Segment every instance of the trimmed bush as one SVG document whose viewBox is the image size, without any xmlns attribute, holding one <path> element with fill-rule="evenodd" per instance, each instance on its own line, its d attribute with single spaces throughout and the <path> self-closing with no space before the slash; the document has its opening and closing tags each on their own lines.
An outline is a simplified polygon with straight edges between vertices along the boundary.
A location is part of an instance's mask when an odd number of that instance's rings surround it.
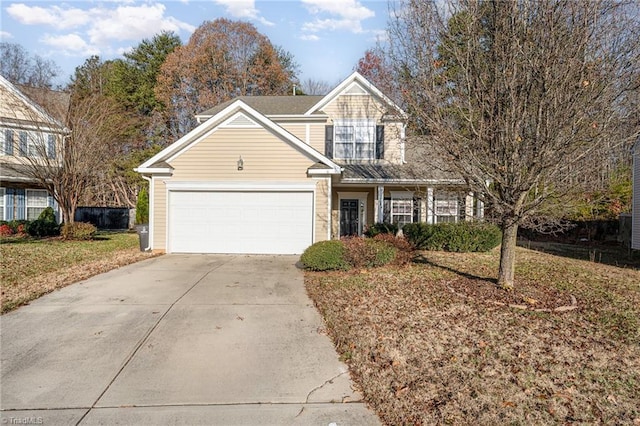
<svg viewBox="0 0 640 426">
<path fill-rule="evenodd" d="M 147 187 L 143 186 L 140 190 L 138 194 L 136 206 L 136 225 L 149 224 L 149 196 Z"/>
<path fill-rule="evenodd" d="M 384 242 L 387 244 L 396 248 L 396 254 L 393 263 L 400 265 L 405 265 L 411 263 L 414 257 L 415 248 L 405 237 L 384 233 L 380 233 L 374 237 L 374 240 Z"/>
<path fill-rule="evenodd" d="M 61 229 L 61 235 L 64 239 L 69 240 L 89 240 L 93 238 L 97 232 L 97 228 L 93 224 L 81 222 L 75 222 L 75 223 L 63 225 Z"/>
<path fill-rule="evenodd" d="M 55 213 L 52 207 L 46 207 L 37 219 L 31 222 L 25 227 L 28 234 L 34 237 L 46 237 L 59 235 L 60 229 L 59 225 L 56 222 Z"/>
<path fill-rule="evenodd" d="M 403 228 L 403 232 L 406 237 L 417 249 L 424 250 L 459 252 L 483 252 L 488 251 L 498 246 L 501 240 L 501 234 L 500 230 L 497 226 L 486 223 L 458 222 L 460 223 L 448 223 L 431 225 L 423 223 L 418 223 L 406 224 Z"/>
<path fill-rule="evenodd" d="M 319 241 L 307 248 L 301 256 L 301 261 L 305 268 L 316 271 L 339 270 L 348 270 L 349 266 L 345 259 L 345 248 L 342 241 L 338 240 Z"/>
<path fill-rule="evenodd" d="M 6 224 L 1 224 L 0 227 L 0 236 L 5 237 L 13 235 L 14 233 L 13 229 L 8 225 Z"/>
<path fill-rule="evenodd" d="M 372 238 L 380 234 L 387 234 L 396 235 L 398 231 L 398 227 L 396 224 L 386 223 L 376 223 L 369 226 L 365 232 L 365 235 Z"/>
<path fill-rule="evenodd" d="M 359 237 L 349 237 L 342 240 L 345 248 L 345 259 L 350 265 L 356 268 L 379 267 L 390 263 L 396 258 L 397 249 L 383 241 L 376 240 Z"/>
</svg>

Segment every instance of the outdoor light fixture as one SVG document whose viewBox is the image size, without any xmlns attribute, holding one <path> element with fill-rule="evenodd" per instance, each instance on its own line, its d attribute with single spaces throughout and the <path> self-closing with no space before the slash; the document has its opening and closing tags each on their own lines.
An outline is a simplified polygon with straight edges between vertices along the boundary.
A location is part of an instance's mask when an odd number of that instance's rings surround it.
<svg viewBox="0 0 640 426">
<path fill-rule="evenodd" d="M 237 162 L 237 170 L 242 171 L 244 166 L 244 163 L 242 157 L 240 156 L 238 161 Z"/>
</svg>

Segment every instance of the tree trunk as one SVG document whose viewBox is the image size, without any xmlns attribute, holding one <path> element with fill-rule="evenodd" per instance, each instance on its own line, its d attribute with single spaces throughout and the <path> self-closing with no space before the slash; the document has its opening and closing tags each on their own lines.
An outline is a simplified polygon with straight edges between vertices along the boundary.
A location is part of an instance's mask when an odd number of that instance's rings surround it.
<svg viewBox="0 0 640 426">
<path fill-rule="evenodd" d="M 497 283 L 500 288 L 507 290 L 512 290 L 514 286 L 515 256 L 516 252 L 518 223 L 502 223 L 502 239 L 499 270 Z"/>
</svg>

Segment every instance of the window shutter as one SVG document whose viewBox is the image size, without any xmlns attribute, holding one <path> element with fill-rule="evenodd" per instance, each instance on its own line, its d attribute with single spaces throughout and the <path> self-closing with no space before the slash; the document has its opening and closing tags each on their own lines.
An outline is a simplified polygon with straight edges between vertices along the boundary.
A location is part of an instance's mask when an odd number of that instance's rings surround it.
<svg viewBox="0 0 640 426">
<path fill-rule="evenodd" d="M 10 221 L 14 219 L 14 189 L 12 188 L 8 188 L 6 189 L 5 198 L 5 216 L 4 220 Z"/>
<path fill-rule="evenodd" d="M 376 159 L 383 159 L 384 157 L 384 125 L 377 125 L 376 128 Z"/>
<path fill-rule="evenodd" d="M 26 220 L 25 191 L 24 189 L 15 189 L 16 207 L 17 207 L 16 212 L 15 220 Z"/>
<path fill-rule="evenodd" d="M 56 159 L 56 139 L 55 135 L 51 134 L 48 135 L 47 156 L 52 159 Z"/>
<path fill-rule="evenodd" d="M 21 131 L 19 134 L 19 154 L 22 156 L 27 156 L 28 152 L 28 145 L 27 136 L 28 138 L 27 132 Z"/>
<path fill-rule="evenodd" d="M 420 222 L 421 210 L 421 199 L 419 198 L 413 198 L 413 222 L 416 223 Z"/>
<path fill-rule="evenodd" d="M 5 129 L 4 132 L 4 146 L 3 148 L 4 154 L 9 155 L 13 155 L 13 131 L 9 129 Z"/>
<path fill-rule="evenodd" d="M 329 125 L 325 126 L 325 156 L 331 159 L 333 158 L 333 140 L 334 126 L 332 125 Z"/>
</svg>

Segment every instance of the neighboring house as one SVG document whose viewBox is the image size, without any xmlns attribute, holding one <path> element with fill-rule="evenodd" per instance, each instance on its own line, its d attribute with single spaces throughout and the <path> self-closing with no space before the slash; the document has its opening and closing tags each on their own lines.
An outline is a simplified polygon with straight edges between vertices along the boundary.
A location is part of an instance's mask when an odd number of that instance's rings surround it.
<svg viewBox="0 0 640 426">
<path fill-rule="evenodd" d="M 633 148 L 633 171 L 632 176 L 633 188 L 632 211 L 632 223 L 631 244 L 631 248 L 634 249 L 640 250 L 640 137 Z"/>
<path fill-rule="evenodd" d="M 0 76 L 0 220 L 35 220 L 46 207 L 51 206 L 57 211 L 57 204 L 53 198 L 28 171 L 35 164 L 60 164 L 61 145 L 65 131 L 64 126 L 28 97 L 12 83 Z"/>
<path fill-rule="evenodd" d="M 477 214 L 482 215 L 482 205 L 465 192 L 463 180 L 444 176 L 436 171 L 416 172 L 414 165 L 406 163 L 411 156 L 405 145 L 406 114 L 388 98 L 358 73 L 353 73 L 326 96 L 245 96 L 236 98 L 198 115 L 199 126 L 135 169 L 150 181 L 150 248 L 155 251 L 211 253 L 300 253 L 314 242 L 350 235 L 361 235 L 368 225 L 378 222 L 407 223 L 419 221 L 433 223 L 465 220 Z"/>
</svg>

